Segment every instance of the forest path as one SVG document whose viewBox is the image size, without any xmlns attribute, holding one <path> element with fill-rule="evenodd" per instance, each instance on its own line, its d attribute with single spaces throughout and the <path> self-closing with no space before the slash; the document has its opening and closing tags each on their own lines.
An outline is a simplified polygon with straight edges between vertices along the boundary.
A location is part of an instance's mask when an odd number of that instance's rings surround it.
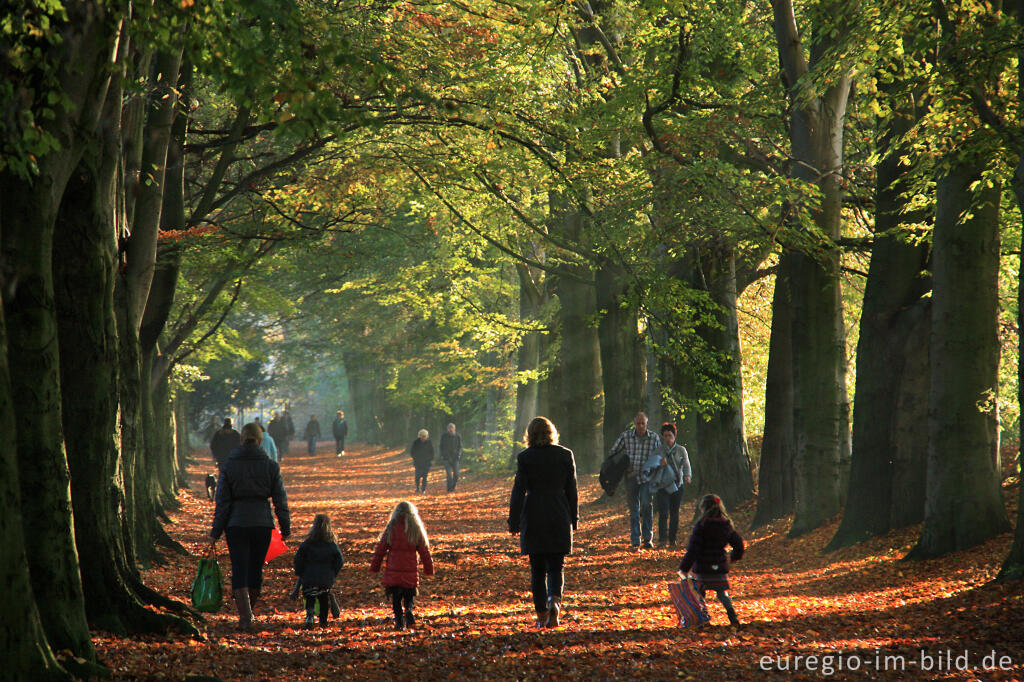
<svg viewBox="0 0 1024 682">
<path fill-rule="evenodd" d="M 786 539 L 787 521 L 749 533 L 750 504 L 732 514 L 749 550 L 733 572 L 733 599 L 744 629 L 726 627 L 724 611 L 712 598 L 709 608 L 715 626 L 695 632 L 677 628 L 665 585 L 674 577 L 682 549 L 628 553 L 628 526 L 621 494 L 602 500 L 595 476 L 580 476 L 580 526 L 575 553 L 566 559 L 565 617 L 559 629 L 534 631 L 528 565 L 505 526 L 511 477 L 465 476 L 455 493 L 445 493 L 444 469 L 433 469 L 427 494 L 414 495 L 411 461 L 405 452 L 353 445 L 342 458 L 335 457 L 333 443 L 322 442 L 316 456 L 305 456 L 305 444 L 295 441 L 281 464 L 293 520 L 289 551 L 265 567 L 264 599 L 257 608 L 258 632 L 239 633 L 229 594 L 221 611 L 206 618 L 207 641 L 151 636 L 120 638 L 97 632 L 94 637 L 101 660 L 115 671 L 114 679 L 184 679 L 195 674 L 228 680 L 411 679 L 745 679 L 768 676 L 803 679 L 895 679 L 914 677 L 1024 679 L 1024 586 L 988 586 L 1009 546 L 1009 534 L 946 560 L 898 562 L 917 536 L 915 527 L 827 555 L 820 554 L 836 524 L 795 540 Z M 395 633 L 378 576 L 367 571 L 373 548 L 393 506 L 404 498 L 417 503 L 430 537 L 437 575 L 421 579 L 417 628 Z M 302 630 L 303 610 L 286 596 L 294 584 L 293 553 L 317 512 L 330 513 L 346 562 L 335 587 L 343 613 L 325 629 Z M 182 492 L 168 532 L 197 556 L 204 551 L 213 509 L 202 485 L 213 466 L 205 450 L 188 469 L 189 488 Z M 197 558 L 168 554 L 168 564 L 143 572 L 147 584 L 186 603 Z M 224 542 L 217 548 L 228 592 L 230 567 Z M 992 651 L 995 666 L 1010 660 L 1005 670 L 983 668 Z"/>
</svg>

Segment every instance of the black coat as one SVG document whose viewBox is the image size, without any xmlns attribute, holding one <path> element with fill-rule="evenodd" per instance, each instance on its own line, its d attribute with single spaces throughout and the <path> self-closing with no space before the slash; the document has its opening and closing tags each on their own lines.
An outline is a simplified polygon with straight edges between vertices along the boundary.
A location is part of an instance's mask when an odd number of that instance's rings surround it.
<svg viewBox="0 0 1024 682">
<path fill-rule="evenodd" d="M 520 546 L 523 554 L 569 554 L 572 550 L 572 538 L 578 522 L 578 498 L 575 461 L 572 451 L 558 445 L 545 445 L 528 448 L 517 455 L 517 470 L 511 494 L 508 524 L 510 532 L 520 532 Z"/>
<path fill-rule="evenodd" d="M 686 552 L 678 569 L 685 574 L 692 566 L 699 575 L 728 573 L 731 561 L 737 561 L 742 558 L 744 551 L 744 543 L 730 521 L 722 518 L 705 518 L 698 522 L 694 527 L 689 540 Z M 728 557 L 724 549 L 727 544 L 733 549 Z"/>
<path fill-rule="evenodd" d="M 287 537 L 290 533 L 290 517 L 286 494 L 278 465 L 257 445 L 248 443 L 235 449 L 223 465 L 217 487 L 213 525 L 210 536 L 215 539 L 219 538 L 226 527 L 236 526 L 273 528 L 274 524 L 269 497 L 272 501 L 282 536 Z"/>
<path fill-rule="evenodd" d="M 418 438 L 414 440 L 409 449 L 411 458 L 413 459 L 415 469 L 418 471 L 428 471 L 434 458 L 434 447 L 430 439 L 422 440 Z"/>
<path fill-rule="evenodd" d="M 337 544 L 329 542 L 306 540 L 299 547 L 294 558 L 294 569 L 304 587 L 331 587 L 338 573 L 344 565 L 343 556 Z"/>
<path fill-rule="evenodd" d="M 342 418 L 336 418 L 332 425 L 332 429 L 335 440 L 341 440 L 347 437 L 348 431 L 348 425 L 346 420 Z"/>
<path fill-rule="evenodd" d="M 239 432 L 229 427 L 225 427 L 216 432 L 210 442 L 210 447 L 214 458 L 218 466 L 222 466 L 228 458 L 233 450 L 239 446 L 241 441 Z"/>
<path fill-rule="evenodd" d="M 441 436 L 439 445 L 440 455 L 443 460 L 450 463 L 458 462 L 462 454 L 462 439 L 459 433 L 452 434 L 446 431 Z"/>
</svg>

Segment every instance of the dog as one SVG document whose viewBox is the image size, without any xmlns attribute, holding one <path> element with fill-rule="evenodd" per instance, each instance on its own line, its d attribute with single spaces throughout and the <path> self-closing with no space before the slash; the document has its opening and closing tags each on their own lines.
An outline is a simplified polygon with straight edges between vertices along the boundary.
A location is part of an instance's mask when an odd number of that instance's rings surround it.
<svg viewBox="0 0 1024 682">
<path fill-rule="evenodd" d="M 208 474 L 206 477 L 206 489 L 207 495 L 209 500 L 215 500 L 217 484 L 217 478 L 212 474 Z"/>
</svg>

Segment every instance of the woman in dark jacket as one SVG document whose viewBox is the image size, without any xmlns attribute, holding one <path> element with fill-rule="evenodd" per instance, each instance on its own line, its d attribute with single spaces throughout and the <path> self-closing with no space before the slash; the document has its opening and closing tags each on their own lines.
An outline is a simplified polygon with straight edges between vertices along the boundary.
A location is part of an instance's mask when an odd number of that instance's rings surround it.
<svg viewBox="0 0 1024 682">
<path fill-rule="evenodd" d="M 415 485 L 416 493 L 425 492 L 426 488 L 428 475 L 434 456 L 434 447 L 432 443 L 429 439 L 429 432 L 425 429 L 421 429 L 418 433 L 417 439 L 413 441 L 409 449 L 410 455 L 414 463 Z"/>
<path fill-rule="evenodd" d="M 571 553 L 573 533 L 578 523 L 578 504 L 576 470 L 572 451 L 558 445 L 558 432 L 546 417 L 536 417 L 529 424 L 526 435 L 527 449 L 517 455 L 517 470 L 511 494 L 508 527 L 512 534 L 520 533 L 521 552 L 529 556 L 531 568 L 531 586 L 537 617 L 537 627 L 558 627 L 561 608 L 564 557 Z"/>
<path fill-rule="evenodd" d="M 232 569 L 232 588 L 239 616 L 239 624 L 242 629 L 251 629 L 253 624 L 252 606 L 258 601 L 262 586 L 262 569 L 271 538 L 274 523 L 268 498 L 272 499 L 282 538 L 290 535 L 290 519 L 286 495 L 278 464 L 270 459 L 260 446 L 263 431 L 254 423 L 244 425 L 241 434 L 242 444 L 231 453 L 221 470 L 217 491 L 213 524 L 210 534 L 212 551 L 221 534 L 226 534 Z"/>
</svg>

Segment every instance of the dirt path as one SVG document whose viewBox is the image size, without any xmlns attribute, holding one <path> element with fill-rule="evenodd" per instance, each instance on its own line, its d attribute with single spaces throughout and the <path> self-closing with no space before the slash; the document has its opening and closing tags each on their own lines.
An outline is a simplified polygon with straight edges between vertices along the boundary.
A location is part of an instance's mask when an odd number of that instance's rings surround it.
<svg viewBox="0 0 1024 682">
<path fill-rule="evenodd" d="M 665 591 L 681 556 L 678 550 L 627 552 L 628 528 L 621 497 L 601 500 L 595 476 L 580 477 L 581 520 L 576 553 L 566 559 L 565 623 L 558 630 L 533 631 L 528 563 L 504 528 L 511 478 L 470 476 L 453 495 L 444 493 L 444 471 L 433 471 L 427 495 L 414 495 L 411 463 L 404 453 L 357 447 L 339 460 L 325 445 L 314 458 L 298 454 L 298 442 L 282 465 L 291 508 L 294 535 L 288 552 L 265 569 L 265 600 L 257 609 L 259 632 L 237 633 L 233 603 L 206 619 L 206 642 L 170 637 L 117 638 L 99 632 L 94 639 L 102 660 L 115 670 L 115 679 L 182 679 L 194 674 L 233 679 L 307 680 L 357 678 L 380 679 L 745 679 L 757 677 L 866 679 L 918 677 L 1024 679 L 1024 600 L 1021 586 L 989 586 L 1009 545 L 1009 535 L 945 560 L 908 563 L 897 561 L 915 539 L 914 528 L 828 555 L 820 553 L 835 525 L 796 540 L 785 539 L 786 523 L 746 533 L 751 507 L 737 509 L 734 517 L 750 548 L 733 576 L 733 599 L 745 628 L 733 631 L 717 602 L 709 605 L 715 627 L 695 632 L 678 629 Z M 394 633 L 379 579 L 367 571 L 374 544 L 395 502 L 408 498 L 418 505 L 430 536 L 437 574 L 421 583 L 416 629 Z M 293 582 L 292 554 L 317 511 L 331 514 L 347 562 L 336 585 L 342 613 L 327 629 L 303 631 L 300 604 L 286 599 Z M 213 509 L 202 488 L 209 460 L 199 453 L 169 532 L 195 554 L 202 551 Z M 144 573 L 148 584 L 185 602 L 197 559 L 170 555 L 167 564 Z M 224 543 L 219 556 L 227 580 L 229 567 Z"/>
</svg>

